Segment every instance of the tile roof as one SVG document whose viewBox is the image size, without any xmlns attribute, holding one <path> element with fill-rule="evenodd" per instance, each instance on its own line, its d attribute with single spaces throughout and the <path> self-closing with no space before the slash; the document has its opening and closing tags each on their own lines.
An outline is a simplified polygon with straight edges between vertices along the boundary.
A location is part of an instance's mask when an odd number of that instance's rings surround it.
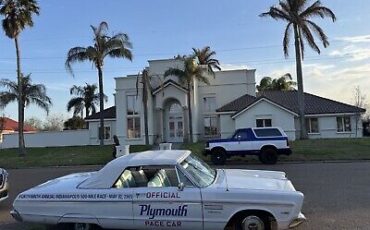
<svg viewBox="0 0 370 230">
<path fill-rule="evenodd" d="M 12 119 L 6 117 L 2 117 L 1 119 L 0 117 L 0 122 L 2 127 L 2 130 L 14 131 L 18 131 L 18 122 Z M 33 132 L 38 130 L 31 126 L 30 125 L 24 124 L 24 129 L 23 127 L 24 132 Z"/>
<path fill-rule="evenodd" d="M 108 108 L 104 110 L 103 111 L 103 115 L 104 119 L 115 119 L 116 117 L 116 106 L 113 106 Z M 100 112 L 98 112 L 89 116 L 85 117 L 85 120 L 91 120 L 100 119 Z"/>
<path fill-rule="evenodd" d="M 269 91 L 259 92 L 256 97 L 245 95 L 223 106 L 216 111 L 219 112 L 235 112 L 234 115 L 238 113 L 260 99 L 265 98 L 295 113 L 299 114 L 299 109 L 298 105 L 297 92 L 296 90 L 292 91 Z M 349 113 L 362 113 L 366 111 L 366 110 L 358 107 L 336 101 L 314 95 L 313 94 L 305 93 L 305 115 L 324 114 Z"/>
</svg>

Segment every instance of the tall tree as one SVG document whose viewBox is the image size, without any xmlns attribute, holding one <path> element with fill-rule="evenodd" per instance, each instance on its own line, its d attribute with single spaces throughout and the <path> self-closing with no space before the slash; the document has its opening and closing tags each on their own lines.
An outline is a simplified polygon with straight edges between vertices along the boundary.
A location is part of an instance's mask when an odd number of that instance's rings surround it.
<svg viewBox="0 0 370 230">
<path fill-rule="evenodd" d="M 5 33 L 9 38 L 14 39 L 16 51 L 17 69 L 17 74 L 18 94 L 21 95 L 21 91 L 22 87 L 21 83 L 22 81 L 22 75 L 20 57 L 19 34 L 27 27 L 33 27 L 33 20 L 32 18 L 34 14 L 39 15 L 39 8 L 36 0 L 2 0 L 0 3 L 0 14 L 4 16 L 4 18 L 2 21 L 2 26 Z M 24 134 L 23 130 L 24 122 L 24 114 L 21 112 L 25 110 L 22 107 L 24 103 L 21 97 L 18 101 L 18 119 L 19 141 L 19 154 L 23 156 L 25 153 Z"/>
<path fill-rule="evenodd" d="M 42 84 L 33 84 L 30 75 L 25 76 L 22 75 L 20 84 L 21 86 L 21 90 L 18 89 L 19 83 L 5 79 L 0 80 L 0 86 L 7 89 L 4 91 L 0 92 L 0 107 L 6 107 L 9 103 L 14 102 L 22 103 L 21 106 L 21 113 L 24 115 L 25 108 L 32 104 L 34 104 L 49 113 L 50 106 L 52 105 L 51 99 L 47 96 L 46 87 Z M 21 152 L 19 154 L 23 156 L 24 152 Z M 21 92 L 21 94 L 18 93 Z"/>
<path fill-rule="evenodd" d="M 85 115 L 88 116 L 92 113 L 96 113 L 96 107 L 99 103 L 99 93 L 95 92 L 97 91 L 97 85 L 95 84 L 91 84 L 91 85 L 86 83 L 86 85 L 84 86 L 78 86 L 74 85 L 74 86 L 70 88 L 70 93 L 71 95 L 75 95 L 75 97 L 71 98 L 67 104 L 67 111 L 70 112 L 73 108 L 73 115 L 76 116 L 81 113 L 81 118 L 83 118 L 83 111 L 85 108 Z M 104 94 L 104 101 L 106 102 L 108 101 L 108 97 Z"/>
<path fill-rule="evenodd" d="M 201 65 L 207 65 L 207 67 L 208 73 L 214 76 L 215 75 L 214 71 L 215 69 L 220 70 L 222 70 L 221 69 L 219 61 L 213 57 L 216 55 L 216 52 L 211 50 L 209 46 L 207 46 L 201 49 L 193 48 L 193 52 L 194 56 L 198 59 L 198 63 Z"/>
<path fill-rule="evenodd" d="M 289 55 L 288 50 L 292 31 L 293 31 L 295 44 L 296 64 L 298 91 L 299 112 L 300 120 L 300 133 L 301 139 L 307 139 L 307 135 L 305 123 L 305 108 L 303 84 L 302 61 L 304 57 L 305 46 L 305 42 L 315 51 L 320 54 L 320 49 L 316 43 L 314 35 L 319 38 L 325 48 L 329 46 L 328 38 L 322 28 L 312 21 L 313 18 L 318 16 L 322 18 L 328 17 L 335 21 L 336 17 L 332 10 L 322 5 L 320 1 L 315 1 L 313 4 L 309 5 L 310 0 L 281 0 L 277 6 L 272 6 L 269 11 L 261 14 L 260 17 L 270 17 L 276 20 L 281 20 L 287 23 L 285 30 L 283 41 L 283 49 L 286 58 Z"/>
<path fill-rule="evenodd" d="M 111 36 L 108 35 L 108 24 L 105 22 L 101 22 L 98 27 L 91 26 L 94 34 L 93 43 L 95 43 L 91 46 L 85 47 L 75 47 L 69 50 L 66 61 L 65 65 L 67 70 L 73 75 L 71 64 L 77 62 L 83 62 L 88 61 L 93 63 L 98 71 L 99 87 L 100 115 L 100 145 L 103 146 L 104 144 L 104 116 L 103 118 L 104 103 L 103 71 L 104 61 L 105 57 L 120 58 L 127 59 L 132 61 L 132 45 L 127 34 L 123 33 L 118 33 Z"/>
<path fill-rule="evenodd" d="M 150 77 L 149 72 L 146 68 L 144 68 L 140 77 L 140 73 L 137 78 L 136 87 L 136 93 L 137 97 L 140 89 L 139 83 L 142 84 L 142 100 L 144 112 L 144 124 L 145 140 L 145 144 L 149 146 L 149 137 L 148 118 L 148 101 L 152 91 L 151 80 L 151 75 Z"/>
<path fill-rule="evenodd" d="M 276 79 L 272 79 L 272 78 L 267 76 L 262 78 L 259 85 L 256 86 L 256 87 L 259 92 L 264 91 L 270 90 L 285 91 L 294 90 L 295 85 L 296 87 L 296 82 L 292 81 L 292 78 L 290 74 L 288 73 Z"/>
<path fill-rule="evenodd" d="M 165 71 L 164 76 L 165 77 L 171 76 L 169 75 L 177 76 L 181 84 L 186 86 L 187 90 L 188 113 L 189 123 L 189 142 L 193 144 L 193 137 L 192 118 L 191 97 L 191 93 L 193 89 L 193 86 L 194 80 L 199 80 L 197 81 L 202 82 L 209 85 L 209 81 L 206 74 L 205 73 L 204 69 L 196 63 L 193 56 L 189 56 L 184 59 L 184 65 L 183 69 L 175 68 L 169 68 L 169 69 Z"/>
</svg>

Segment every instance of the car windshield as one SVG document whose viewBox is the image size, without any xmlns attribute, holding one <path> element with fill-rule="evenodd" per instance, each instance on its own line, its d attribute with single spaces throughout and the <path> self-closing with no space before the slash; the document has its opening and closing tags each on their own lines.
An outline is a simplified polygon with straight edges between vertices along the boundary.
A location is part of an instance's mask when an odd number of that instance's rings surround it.
<svg viewBox="0 0 370 230">
<path fill-rule="evenodd" d="M 216 177 L 216 170 L 213 169 L 207 164 L 205 162 L 194 155 L 189 155 L 181 164 L 181 165 L 185 170 L 195 181 L 201 188 L 207 187 L 213 183 Z"/>
</svg>

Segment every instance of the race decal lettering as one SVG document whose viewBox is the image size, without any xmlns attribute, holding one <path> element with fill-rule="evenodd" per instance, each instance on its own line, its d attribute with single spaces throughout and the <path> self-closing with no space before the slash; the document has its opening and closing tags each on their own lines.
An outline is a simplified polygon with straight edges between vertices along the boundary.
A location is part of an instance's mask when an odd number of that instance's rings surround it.
<svg viewBox="0 0 370 230">
<path fill-rule="evenodd" d="M 169 199 L 167 198 L 174 199 L 179 199 L 180 197 L 179 193 L 177 192 L 147 192 L 146 194 L 146 198 L 150 199 L 153 198 L 160 198 Z"/>
<path fill-rule="evenodd" d="M 148 216 L 150 220 L 153 219 L 158 216 L 182 217 L 187 216 L 187 211 L 188 205 L 179 205 L 178 208 L 152 208 L 151 205 L 139 205 L 140 207 L 140 215 L 143 216 Z"/>
<path fill-rule="evenodd" d="M 88 200 L 108 200 L 112 201 L 117 200 L 132 200 L 132 194 L 122 194 L 96 193 L 92 193 L 86 194 L 88 193 L 75 194 L 71 193 L 73 194 L 20 194 L 18 198 L 20 199 L 35 200 Z"/>
<path fill-rule="evenodd" d="M 159 227 L 163 228 L 165 227 L 170 228 L 181 227 L 182 223 L 181 221 L 168 221 L 152 220 L 148 220 L 146 221 L 145 222 L 145 226 L 148 227 Z"/>
</svg>

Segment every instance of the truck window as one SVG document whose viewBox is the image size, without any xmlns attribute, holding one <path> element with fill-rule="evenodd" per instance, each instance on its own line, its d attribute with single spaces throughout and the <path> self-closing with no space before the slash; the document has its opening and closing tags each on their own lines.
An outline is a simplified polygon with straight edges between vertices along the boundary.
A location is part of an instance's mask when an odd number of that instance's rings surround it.
<svg viewBox="0 0 370 230">
<path fill-rule="evenodd" d="M 281 132 L 277 129 L 273 128 L 267 128 L 265 129 L 254 129 L 254 131 L 257 137 L 280 137 L 282 136 Z"/>
</svg>

